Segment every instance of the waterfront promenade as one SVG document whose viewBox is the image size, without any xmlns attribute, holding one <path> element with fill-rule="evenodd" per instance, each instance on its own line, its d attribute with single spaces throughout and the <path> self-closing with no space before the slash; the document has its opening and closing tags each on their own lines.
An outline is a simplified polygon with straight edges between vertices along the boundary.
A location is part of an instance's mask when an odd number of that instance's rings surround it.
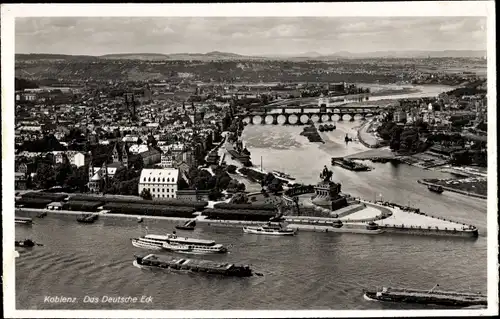
<svg viewBox="0 0 500 319">
<path fill-rule="evenodd" d="M 357 136 L 357 137 L 360 143 L 362 143 L 365 147 L 372 148 L 376 148 L 380 147 L 381 141 L 381 140 L 377 138 L 371 130 L 373 129 L 374 124 L 374 120 L 373 118 L 360 125 L 362 126 L 358 129 Z"/>
</svg>

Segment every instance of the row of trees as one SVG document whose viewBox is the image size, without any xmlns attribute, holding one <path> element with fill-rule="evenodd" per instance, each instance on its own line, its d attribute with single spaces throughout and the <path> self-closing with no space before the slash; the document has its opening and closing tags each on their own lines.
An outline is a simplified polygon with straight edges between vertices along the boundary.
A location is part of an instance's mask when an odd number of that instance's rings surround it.
<svg viewBox="0 0 500 319">
<path fill-rule="evenodd" d="M 46 189 L 58 186 L 75 190 L 75 191 L 84 192 L 87 190 L 88 176 L 88 168 L 85 166 L 77 167 L 66 162 L 59 164 L 54 164 L 50 159 L 44 158 L 37 159 L 35 174 L 36 173 L 32 181 L 28 177 L 28 188 L 42 189 Z"/>
<path fill-rule="evenodd" d="M 411 152 L 421 152 L 426 150 L 429 146 L 427 143 L 420 141 L 420 135 L 424 129 L 417 124 L 413 127 L 409 128 L 404 128 L 391 121 L 390 122 L 386 122 L 377 128 L 377 131 L 382 139 L 389 142 L 390 147 L 392 151 Z"/>
</svg>

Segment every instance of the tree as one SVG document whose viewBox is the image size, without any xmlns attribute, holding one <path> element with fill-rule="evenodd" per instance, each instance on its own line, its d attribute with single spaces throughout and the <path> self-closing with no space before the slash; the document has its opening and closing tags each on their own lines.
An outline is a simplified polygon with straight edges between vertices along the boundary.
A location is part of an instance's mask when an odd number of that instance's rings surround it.
<svg viewBox="0 0 500 319">
<path fill-rule="evenodd" d="M 54 170 L 55 172 L 56 185 L 62 186 L 70 175 L 71 175 L 74 169 L 68 162 L 64 162 L 64 163 L 57 165 L 56 166 Z"/>
<path fill-rule="evenodd" d="M 50 188 L 56 185 L 56 176 L 55 171 L 51 165 L 44 163 L 43 163 L 37 167 L 36 174 L 33 180 L 34 184 L 39 188 L 41 188 L 45 189 Z"/>
<path fill-rule="evenodd" d="M 241 183 L 239 183 L 237 187 L 237 189 L 239 192 L 243 192 L 247 189 L 246 188 L 245 184 Z"/>
<path fill-rule="evenodd" d="M 212 201 L 216 201 L 223 196 L 222 192 L 216 188 L 215 188 L 211 190 L 210 191 L 208 195 L 208 199 Z"/>
<path fill-rule="evenodd" d="M 228 173 L 232 174 L 236 173 L 236 171 L 237 167 L 235 165 L 229 164 L 231 165 L 228 165 L 226 169 Z"/>
<path fill-rule="evenodd" d="M 227 190 L 231 192 L 236 192 L 238 191 L 238 187 L 239 183 L 236 179 L 232 179 L 228 184 L 227 186 Z"/>
<path fill-rule="evenodd" d="M 235 193 L 231 199 L 231 203 L 238 204 L 246 204 L 248 201 L 248 197 L 246 194 L 242 193 Z"/>
<path fill-rule="evenodd" d="M 136 155 L 132 161 L 132 167 L 136 170 L 142 170 L 144 167 L 144 163 L 141 155 Z"/>
<path fill-rule="evenodd" d="M 152 200 L 152 196 L 151 192 L 147 189 L 143 189 L 140 195 L 140 197 L 141 197 L 146 200 Z"/>
<path fill-rule="evenodd" d="M 280 180 L 276 178 L 268 185 L 268 190 L 276 194 L 281 191 L 283 190 L 283 188 Z"/>
<path fill-rule="evenodd" d="M 275 176 L 270 172 L 264 177 L 263 181 L 264 179 L 264 186 L 270 185 L 273 181 L 275 178 Z"/>
</svg>

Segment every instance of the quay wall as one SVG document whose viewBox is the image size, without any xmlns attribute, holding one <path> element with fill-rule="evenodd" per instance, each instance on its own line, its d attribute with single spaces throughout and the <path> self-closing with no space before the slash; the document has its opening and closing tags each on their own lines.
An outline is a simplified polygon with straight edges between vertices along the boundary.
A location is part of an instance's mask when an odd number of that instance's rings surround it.
<svg viewBox="0 0 500 319">
<path fill-rule="evenodd" d="M 418 183 L 431 186 L 441 186 L 444 190 L 457 193 L 468 196 L 484 199 L 487 199 L 487 196 L 479 194 L 469 192 L 452 188 L 438 184 L 433 183 L 425 181 L 426 180 L 417 180 Z"/>
<path fill-rule="evenodd" d="M 311 223 L 301 224 L 291 224 L 288 226 L 301 230 L 323 232 L 338 232 L 376 234 L 383 233 L 395 233 L 417 235 L 427 235 L 455 237 L 463 237 L 478 238 L 478 233 L 477 229 L 464 230 L 460 229 L 455 230 L 430 228 L 430 229 L 385 224 L 379 225 L 380 229 L 375 231 L 368 230 L 364 229 L 363 224 L 345 224 L 340 229 L 325 224 L 337 219 L 331 218 L 306 218 Z M 245 225 L 259 225 L 263 222 L 251 221 L 225 220 L 195 219 L 199 223 L 205 223 L 209 226 L 220 227 L 241 227 Z M 22 213 L 23 217 L 35 217 L 40 213 L 44 212 L 52 214 L 64 214 L 71 215 L 88 214 L 88 212 L 69 211 L 61 210 L 53 210 L 29 208 L 15 209 L 15 213 Z M 171 220 L 186 221 L 193 218 L 153 216 L 137 215 L 100 213 L 100 218 L 121 218 L 136 219 L 134 218 L 165 220 Z M 304 219 L 300 216 L 289 216 L 293 219 Z"/>
<path fill-rule="evenodd" d="M 384 232 L 389 233 L 393 233 L 413 235 L 441 236 L 451 237 L 455 237 L 478 238 L 478 230 L 447 230 L 439 228 L 440 229 L 432 228 L 423 228 L 407 227 L 395 226 L 397 225 L 386 226 L 380 225 L 380 228 L 384 230 Z"/>
</svg>

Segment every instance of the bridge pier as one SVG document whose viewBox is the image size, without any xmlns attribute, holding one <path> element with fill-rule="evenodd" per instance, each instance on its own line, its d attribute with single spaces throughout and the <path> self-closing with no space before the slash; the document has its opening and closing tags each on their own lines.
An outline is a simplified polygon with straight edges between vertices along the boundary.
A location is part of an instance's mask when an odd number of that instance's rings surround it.
<svg viewBox="0 0 500 319">
<path fill-rule="evenodd" d="M 261 117 L 260 122 L 261 125 L 264 125 L 265 123 L 265 121 L 266 115 L 264 114 L 259 117 Z"/>
<path fill-rule="evenodd" d="M 352 122 L 356 119 L 354 119 L 355 114 L 349 114 L 350 116 L 350 120 L 348 121 Z"/>
<path fill-rule="evenodd" d="M 322 116 L 324 115 L 321 113 L 319 113 L 317 114 L 319 118 L 317 123 L 323 123 Z"/>
<path fill-rule="evenodd" d="M 289 115 L 285 114 L 284 117 L 285 115 L 285 120 L 283 124 L 284 125 L 290 125 L 289 119 Z"/>
<path fill-rule="evenodd" d="M 254 117 L 253 116 L 249 116 L 249 124 L 254 124 Z"/>
<path fill-rule="evenodd" d="M 328 117 L 327 121 L 330 122 L 332 121 L 332 118 L 334 114 L 328 114 L 327 113 Z"/>
<path fill-rule="evenodd" d="M 278 115 L 276 114 L 277 115 L 273 115 L 273 119 L 272 123 L 273 125 L 277 125 L 278 123 Z"/>
<path fill-rule="evenodd" d="M 337 114 L 339 115 L 339 120 L 337 121 L 343 121 L 343 115 L 345 114 L 342 113 Z"/>
</svg>

